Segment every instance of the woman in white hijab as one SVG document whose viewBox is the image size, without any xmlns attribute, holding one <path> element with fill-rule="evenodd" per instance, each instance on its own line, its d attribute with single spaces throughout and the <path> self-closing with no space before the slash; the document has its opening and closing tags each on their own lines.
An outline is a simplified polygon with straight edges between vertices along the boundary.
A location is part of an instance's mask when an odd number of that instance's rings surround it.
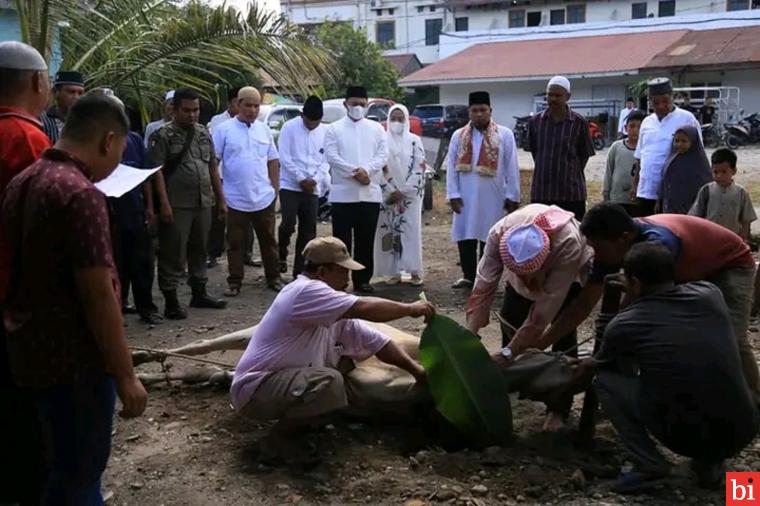
<svg viewBox="0 0 760 506">
<path fill-rule="evenodd" d="M 390 108 L 388 119 L 387 138 L 389 153 L 388 163 L 384 169 L 380 185 L 383 192 L 383 199 L 376 232 L 374 253 L 375 275 L 390 277 L 385 281 L 391 285 L 401 281 L 403 272 L 410 274 L 412 285 L 422 285 L 422 264 L 421 217 L 425 178 L 425 154 L 421 139 L 410 132 L 409 113 L 405 106 L 397 104 Z"/>
</svg>

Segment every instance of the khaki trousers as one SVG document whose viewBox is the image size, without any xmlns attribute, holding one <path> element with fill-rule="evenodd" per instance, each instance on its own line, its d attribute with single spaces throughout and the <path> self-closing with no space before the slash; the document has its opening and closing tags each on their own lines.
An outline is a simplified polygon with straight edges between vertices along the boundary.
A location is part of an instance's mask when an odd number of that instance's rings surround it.
<svg viewBox="0 0 760 506">
<path fill-rule="evenodd" d="M 267 208 L 253 212 L 243 212 L 229 208 L 227 216 L 227 230 L 228 248 L 227 252 L 229 275 L 227 280 L 230 287 L 240 288 L 244 277 L 244 264 L 246 237 L 246 231 L 251 224 L 259 243 L 265 275 L 267 282 L 272 282 L 280 279 L 278 254 L 275 236 L 275 225 L 276 219 L 275 212 L 276 198 Z"/>
<path fill-rule="evenodd" d="M 336 369 L 324 367 L 285 369 L 272 373 L 258 387 L 252 397 L 242 410 L 242 414 L 257 420 L 311 418 L 341 409 L 349 405 L 343 375 Z"/>
<path fill-rule="evenodd" d="M 754 268 L 750 267 L 727 269 L 712 277 L 709 281 L 715 284 L 721 291 L 728 308 L 729 314 L 737 342 L 744 376 L 751 392 L 756 402 L 760 403 L 760 376 L 757 363 L 747 338 L 747 332 L 752 301 L 754 276 Z"/>
</svg>

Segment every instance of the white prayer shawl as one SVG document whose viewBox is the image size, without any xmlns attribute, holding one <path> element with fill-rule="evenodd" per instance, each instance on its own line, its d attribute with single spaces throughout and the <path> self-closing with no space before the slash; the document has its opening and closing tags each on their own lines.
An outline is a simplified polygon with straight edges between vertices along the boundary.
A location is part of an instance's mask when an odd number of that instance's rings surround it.
<svg viewBox="0 0 760 506">
<path fill-rule="evenodd" d="M 460 214 L 453 213 L 452 230 L 452 240 L 456 242 L 475 239 L 485 242 L 491 227 L 504 216 L 504 200 L 508 199 L 514 202 L 520 202 L 520 177 L 516 146 L 513 133 L 509 128 L 499 125 L 500 145 L 497 172 L 495 177 L 483 177 L 474 170 L 478 156 L 473 156 L 473 172 L 463 172 L 455 170 L 461 129 L 452 135 L 448 153 L 447 182 L 447 200 L 461 198 L 464 204 Z M 479 153 L 483 135 L 478 129 L 472 128 L 472 153 Z"/>
<path fill-rule="evenodd" d="M 389 111 L 387 142 L 389 155 L 387 165 L 380 183 L 383 196 L 375 237 L 374 260 L 374 274 L 381 276 L 396 276 L 403 272 L 422 275 L 422 260 L 421 219 L 425 180 L 425 154 L 421 139 L 410 132 L 409 115 L 407 108 L 400 104 L 395 104 Z M 390 129 L 390 117 L 396 109 L 404 113 L 404 131 L 399 135 L 393 134 Z M 387 199 L 397 190 L 405 196 L 399 204 L 387 204 Z"/>
</svg>

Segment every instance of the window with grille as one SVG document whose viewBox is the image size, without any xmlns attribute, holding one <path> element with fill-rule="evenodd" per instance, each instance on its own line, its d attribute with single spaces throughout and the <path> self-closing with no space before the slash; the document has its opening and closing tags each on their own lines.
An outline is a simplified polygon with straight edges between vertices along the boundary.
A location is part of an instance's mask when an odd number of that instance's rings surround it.
<svg viewBox="0 0 760 506">
<path fill-rule="evenodd" d="M 572 5 L 568 6 L 566 10 L 567 16 L 567 24 L 586 23 L 586 7 L 584 3 L 580 5 Z"/>
<path fill-rule="evenodd" d="M 556 10 L 550 10 L 550 25 L 560 25 L 565 24 L 565 9 L 558 9 Z"/>
<path fill-rule="evenodd" d="M 735 11 L 746 10 L 750 8 L 750 0 L 727 0 L 727 11 Z"/>
<path fill-rule="evenodd" d="M 647 16 L 647 2 L 636 2 L 632 4 L 632 16 L 631 14 L 632 19 L 645 19 Z"/>
<path fill-rule="evenodd" d="M 660 0 L 658 8 L 658 17 L 669 17 L 675 15 L 676 5 L 676 0 Z"/>
<path fill-rule="evenodd" d="M 541 11 L 527 12 L 527 26 L 531 27 L 536 26 L 540 26 L 542 17 Z"/>
<path fill-rule="evenodd" d="M 438 45 L 439 43 L 440 34 L 442 30 L 442 19 L 426 19 L 425 22 L 425 44 L 428 46 L 434 45 Z"/>
<path fill-rule="evenodd" d="M 525 12 L 524 10 L 510 10 L 509 13 L 509 22 L 508 26 L 511 28 L 523 27 L 526 25 Z"/>
<path fill-rule="evenodd" d="M 455 31 L 458 32 L 464 31 L 468 31 L 469 18 L 467 17 L 458 17 L 460 18 L 455 18 Z"/>
<path fill-rule="evenodd" d="M 376 43 L 385 48 L 391 48 L 395 47 L 395 21 L 376 22 Z"/>
</svg>

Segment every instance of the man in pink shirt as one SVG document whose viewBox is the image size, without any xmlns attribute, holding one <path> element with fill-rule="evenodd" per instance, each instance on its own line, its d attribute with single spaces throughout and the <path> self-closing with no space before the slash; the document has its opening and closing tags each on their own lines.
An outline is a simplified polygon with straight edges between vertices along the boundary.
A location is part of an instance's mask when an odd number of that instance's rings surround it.
<svg viewBox="0 0 760 506">
<path fill-rule="evenodd" d="M 337 364 L 343 358 L 363 360 L 375 355 L 381 361 L 400 367 L 414 376 L 417 381 L 424 381 L 425 370 L 389 338 L 360 320 L 385 322 L 405 317 L 431 317 L 435 311 L 431 303 L 420 301 L 408 304 L 372 297 L 359 297 L 343 292 L 348 285 L 350 272 L 365 268 L 352 259 L 344 243 L 335 237 L 323 237 L 310 241 L 304 250 L 305 265 L 303 273 L 281 291 L 260 322 L 236 368 L 231 388 L 232 403 L 235 409 L 245 415 L 260 420 L 279 419 L 262 446 L 264 453 L 272 457 L 298 461 L 304 447 L 292 437 L 314 423 L 318 417 L 345 407 L 352 402 Z"/>
<path fill-rule="evenodd" d="M 478 266 L 476 281 L 466 309 L 468 328 L 475 333 L 487 325 L 494 297 L 503 273 L 507 280 L 501 315 L 517 332 L 503 332 L 502 343 L 504 348 L 493 357 L 504 366 L 536 342 L 564 306 L 571 302 L 585 283 L 592 264 L 593 253 L 580 231 L 579 224 L 572 213 L 555 206 L 531 204 L 505 216 L 490 229 L 483 256 Z M 556 431 L 563 426 L 571 407 L 573 397 L 569 397 L 550 407 L 543 430 Z M 577 333 L 573 328 L 554 344 L 553 351 L 566 351 L 577 345 Z"/>
</svg>

